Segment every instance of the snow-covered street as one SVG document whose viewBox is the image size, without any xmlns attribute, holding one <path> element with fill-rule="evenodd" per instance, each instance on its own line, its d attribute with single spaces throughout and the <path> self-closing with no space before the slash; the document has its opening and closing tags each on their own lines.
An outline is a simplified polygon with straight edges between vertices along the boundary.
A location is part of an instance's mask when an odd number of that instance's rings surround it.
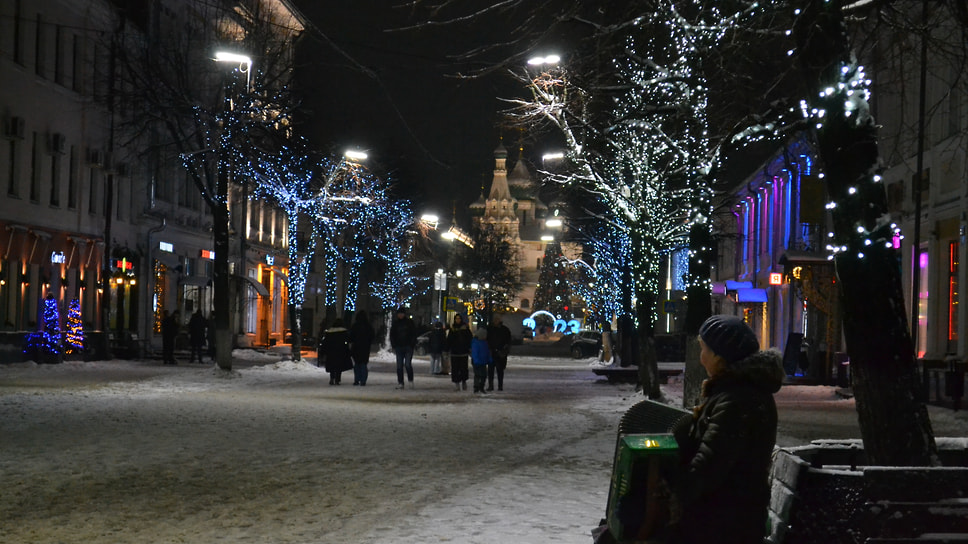
<svg viewBox="0 0 968 544">
<path fill-rule="evenodd" d="M 308 362 L 295 363 L 242 350 L 229 377 L 207 365 L 168 367 L 145 361 L 105 361 L 38 366 L 28 362 L 0 367 L 0 542 L 58 543 L 62 542 L 461 543 L 591 543 L 590 532 L 605 512 L 617 422 L 627 408 L 642 398 L 630 385 L 606 384 L 590 372 L 587 361 L 511 356 L 504 391 L 483 395 L 455 391 L 447 376 L 430 376 L 426 359 L 415 359 L 416 389 L 396 390 L 395 367 L 385 354 L 374 358 L 367 387 L 352 387 L 352 372 L 338 386 L 328 386 L 328 375 Z M 785 387 L 778 396 L 781 412 L 780 445 L 800 444 L 815 438 L 859 437 L 851 401 L 838 398 L 830 387 Z M 968 424 L 962 413 L 931 407 L 936 436 L 966 436 Z M 680 394 L 675 383 L 664 388 L 670 399 Z"/>
</svg>

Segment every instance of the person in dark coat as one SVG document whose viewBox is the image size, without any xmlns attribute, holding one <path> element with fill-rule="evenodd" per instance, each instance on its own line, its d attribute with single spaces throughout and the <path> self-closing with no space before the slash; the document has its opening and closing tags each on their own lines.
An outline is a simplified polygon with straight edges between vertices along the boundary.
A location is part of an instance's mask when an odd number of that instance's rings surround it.
<svg viewBox="0 0 968 544">
<path fill-rule="evenodd" d="M 195 362 L 196 356 L 199 363 L 203 363 L 203 348 L 205 344 L 208 325 L 208 321 L 203 315 L 199 309 L 192 316 L 188 323 L 190 346 L 190 354 L 189 363 Z"/>
<path fill-rule="evenodd" d="M 511 331 L 503 322 L 501 317 L 497 315 L 494 319 L 491 326 L 487 330 L 487 340 L 491 353 L 492 363 L 487 366 L 487 391 L 494 391 L 494 385 L 495 371 L 497 375 L 498 390 L 503 392 L 503 386 L 504 376 L 511 344 Z"/>
<path fill-rule="evenodd" d="M 430 373 L 434 375 L 439 375 L 444 374 L 442 365 L 443 357 L 443 352 L 445 351 L 446 335 L 442 323 L 438 320 L 430 332 L 428 342 L 428 351 L 430 358 Z"/>
<path fill-rule="evenodd" d="M 163 364 L 169 364 L 174 365 L 178 363 L 174 358 L 175 340 L 178 334 L 179 326 L 178 311 L 166 313 L 165 317 L 161 320 L 161 328 L 163 347 Z"/>
<path fill-rule="evenodd" d="M 768 508 L 770 497 L 769 474 L 777 429 L 777 412 L 773 394 L 780 389 L 784 375 L 781 355 L 776 350 L 760 351 L 757 337 L 740 317 L 716 315 L 709 318 L 700 329 L 700 361 L 710 377 L 703 383 L 699 406 L 674 426 L 673 433 L 678 443 L 682 470 L 666 475 L 679 517 L 673 520 L 668 541 L 675 544 L 748 544 L 761 543 L 766 533 Z"/>
<path fill-rule="evenodd" d="M 417 331 L 415 323 L 407 314 L 407 309 L 402 306 L 397 309 L 396 317 L 391 325 L 389 333 L 391 347 L 396 355 L 397 369 L 398 389 L 404 389 L 404 369 L 411 388 L 414 388 L 412 359 L 417 337 Z"/>
<path fill-rule="evenodd" d="M 325 368 L 330 375 L 330 385 L 340 385 L 342 372 L 353 368 L 349 347 L 349 332 L 344 326 L 343 319 L 337 318 L 329 328 L 325 330 L 320 342 L 317 353 L 325 358 Z"/>
<path fill-rule="evenodd" d="M 473 367 L 474 379 L 474 393 L 486 393 L 485 388 L 487 373 L 487 367 L 492 364 L 491 351 L 488 344 L 488 334 L 487 329 L 483 327 L 479 327 L 472 338 L 471 349 L 471 362 Z"/>
<path fill-rule="evenodd" d="M 451 378 L 458 391 L 467 389 L 467 381 L 469 376 L 468 359 L 470 352 L 472 338 L 472 334 L 462 314 L 456 314 L 450 331 L 447 337 L 447 348 L 450 354 L 451 364 Z"/>
<path fill-rule="evenodd" d="M 349 332 L 349 339 L 351 356 L 353 361 L 354 377 L 354 385 L 365 386 L 368 378 L 368 362 L 372 343 L 375 336 L 375 332 L 369 320 L 366 312 L 362 310 L 356 313 L 354 322 Z"/>
</svg>

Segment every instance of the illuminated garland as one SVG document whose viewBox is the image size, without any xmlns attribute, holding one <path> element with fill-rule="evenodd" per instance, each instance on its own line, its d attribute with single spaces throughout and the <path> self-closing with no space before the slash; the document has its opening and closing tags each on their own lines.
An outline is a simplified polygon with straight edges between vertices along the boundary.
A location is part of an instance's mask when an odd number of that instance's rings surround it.
<svg viewBox="0 0 968 544">
<path fill-rule="evenodd" d="M 83 352 L 84 348 L 85 336 L 83 330 L 83 326 L 80 303 L 77 298 L 71 300 L 67 316 L 65 336 L 65 353 Z"/>
</svg>

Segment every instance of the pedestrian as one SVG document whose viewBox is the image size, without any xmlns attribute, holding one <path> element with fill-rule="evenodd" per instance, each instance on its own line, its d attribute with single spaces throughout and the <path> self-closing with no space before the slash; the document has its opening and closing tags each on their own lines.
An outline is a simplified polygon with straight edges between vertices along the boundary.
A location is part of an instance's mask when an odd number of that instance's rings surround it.
<svg viewBox="0 0 968 544">
<path fill-rule="evenodd" d="M 176 310 L 172 312 L 167 312 L 161 323 L 161 328 L 163 347 L 163 364 L 177 365 L 177 361 L 174 358 L 175 341 L 178 334 L 179 324 L 178 320 L 179 314 Z"/>
<path fill-rule="evenodd" d="M 447 347 L 450 354 L 451 368 L 451 380 L 455 384 L 458 391 L 467 389 L 468 369 L 468 359 L 470 352 L 472 336 L 465 319 L 462 314 L 456 314 L 453 320 L 451 329 L 447 337 Z"/>
<path fill-rule="evenodd" d="M 349 332 L 344 326 L 342 318 L 336 318 L 331 326 L 325 330 L 320 342 L 317 352 L 318 356 L 323 356 L 325 361 L 325 369 L 330 375 L 330 385 L 340 385 L 342 372 L 353 368 L 349 347 Z"/>
<path fill-rule="evenodd" d="M 446 336 L 441 322 L 437 321 L 430 332 L 428 342 L 428 351 L 430 358 L 430 373 L 434 375 L 439 375 L 444 374 L 442 364 L 443 354 L 446 340 Z"/>
<path fill-rule="evenodd" d="M 190 354 L 189 363 L 195 362 L 196 356 L 199 363 L 203 363 L 203 348 L 205 344 L 208 325 L 207 319 L 203 315 L 199 309 L 193 314 L 188 324 L 190 347 Z"/>
<path fill-rule="evenodd" d="M 487 340 L 491 354 L 492 363 L 487 366 L 487 391 L 494 391 L 494 384 L 495 372 L 497 375 L 498 391 L 503 391 L 503 386 L 504 376 L 511 344 L 511 331 L 503 322 L 502 317 L 496 316 L 487 331 Z"/>
<path fill-rule="evenodd" d="M 492 361 L 490 349 L 487 339 L 487 329 L 483 327 L 479 327 L 476 331 L 472 339 L 471 348 L 471 360 L 473 368 L 474 378 L 474 393 L 486 393 L 485 389 L 487 374 L 487 369 L 491 364 Z"/>
<path fill-rule="evenodd" d="M 700 362 L 710 377 L 703 383 L 699 405 L 672 428 L 678 444 L 682 471 L 666 475 L 679 517 L 671 524 L 669 542 L 677 544 L 760 543 L 764 538 L 770 497 L 769 474 L 777 429 L 777 412 L 773 394 L 780 389 L 784 375 L 781 355 L 775 350 L 761 351 L 755 334 L 740 317 L 715 315 L 705 321 L 699 330 Z"/>
<path fill-rule="evenodd" d="M 355 320 L 349 332 L 349 339 L 351 355 L 353 361 L 354 377 L 354 385 L 365 386 L 368 378 L 368 362 L 372 343 L 375 336 L 375 332 L 373 327 L 369 321 L 367 313 L 361 310 L 356 313 Z"/>
<path fill-rule="evenodd" d="M 396 315 L 389 332 L 391 347 L 396 355 L 397 369 L 398 389 L 404 389 L 404 370 L 411 389 L 414 388 L 412 360 L 417 334 L 415 322 L 407 314 L 407 309 L 402 306 L 397 309 Z"/>
</svg>

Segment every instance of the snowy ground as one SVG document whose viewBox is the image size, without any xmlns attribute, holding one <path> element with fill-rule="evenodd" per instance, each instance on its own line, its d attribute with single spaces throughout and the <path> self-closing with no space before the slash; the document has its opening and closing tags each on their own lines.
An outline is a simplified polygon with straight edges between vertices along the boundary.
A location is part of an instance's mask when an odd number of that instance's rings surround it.
<svg viewBox="0 0 968 544">
<path fill-rule="evenodd" d="M 397 391 L 394 366 L 384 354 L 373 360 L 367 387 L 352 387 L 352 373 L 344 374 L 343 386 L 328 386 L 328 375 L 308 362 L 297 363 L 239 350 L 229 377 L 207 365 L 160 366 L 156 361 L 108 361 L 37 366 L 31 363 L 0 365 L 0 542 L 303 543 L 591 543 L 589 532 L 605 513 L 617 421 L 627 408 L 642 398 L 628 385 L 607 384 L 591 373 L 585 361 L 511 356 L 505 390 L 484 396 L 454 391 L 448 377 L 429 375 L 426 358 L 416 360 L 416 389 Z M 777 395 L 781 416 L 779 445 L 801 444 L 816 438 L 859 437 L 852 400 L 840 398 L 830 387 L 790 386 Z M 936 436 L 968 436 L 966 413 L 931 407 Z M 681 398 L 681 387 L 674 383 L 663 388 L 669 399 Z"/>
</svg>

